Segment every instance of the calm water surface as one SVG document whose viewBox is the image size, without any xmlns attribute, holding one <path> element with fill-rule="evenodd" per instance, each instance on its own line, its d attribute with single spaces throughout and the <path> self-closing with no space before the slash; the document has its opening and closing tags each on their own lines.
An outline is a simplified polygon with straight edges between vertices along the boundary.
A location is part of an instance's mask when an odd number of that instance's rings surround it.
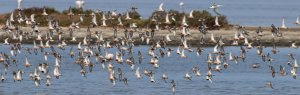
<svg viewBox="0 0 300 95">
<path fill-rule="evenodd" d="M 290 75 L 284 76 L 277 74 L 275 78 L 272 78 L 269 67 L 268 67 L 267 63 L 262 62 L 260 58 L 256 53 L 256 49 L 252 49 L 247 52 L 245 62 L 240 61 L 236 64 L 229 60 L 229 68 L 219 73 L 214 71 L 213 84 L 205 80 L 204 76 L 207 71 L 206 57 L 208 52 L 212 52 L 212 48 L 204 48 L 202 55 L 198 56 L 193 52 L 186 52 L 187 58 L 185 59 L 180 58 L 174 51 L 170 57 L 159 58 L 159 68 L 155 69 L 149 64 L 150 58 L 146 55 L 147 53 L 148 46 L 135 46 L 134 51 L 135 58 L 137 61 L 137 51 L 141 50 L 144 57 L 142 64 L 136 64 L 136 67 L 140 67 L 141 74 L 145 68 L 155 71 L 154 72 L 156 83 L 150 83 L 149 78 L 143 75 L 143 79 L 137 80 L 134 75 L 135 72 L 131 70 L 129 66 L 125 64 L 123 65 L 112 63 L 116 68 L 120 67 L 128 78 L 129 80 L 129 86 L 125 86 L 123 82 L 117 82 L 115 86 L 113 86 L 108 79 L 108 74 L 106 70 L 102 68 L 101 64 L 97 62 L 93 56 L 91 60 L 95 65 L 92 72 L 87 73 L 87 78 L 82 77 L 79 72 L 80 70 L 80 66 L 75 64 L 75 59 L 71 59 L 68 54 L 70 47 L 66 47 L 65 51 L 56 48 L 56 51 L 60 52 L 62 56 L 61 72 L 63 76 L 58 79 L 51 78 L 52 85 L 48 87 L 45 86 L 45 79 L 44 75 L 40 75 L 43 79 L 41 82 L 41 86 L 37 87 L 35 86 L 33 81 L 29 79 L 29 72 L 34 70 L 38 63 L 44 62 L 44 58 L 40 51 L 37 55 L 33 54 L 28 56 L 30 64 L 34 65 L 27 69 L 23 65 L 25 61 L 24 57 L 25 53 L 24 49 L 17 57 L 11 57 L 18 60 L 19 67 L 13 65 L 9 66 L 9 70 L 7 75 L 4 76 L 8 79 L 4 83 L 0 83 L 0 95 L 7 95 L 17 94 L 22 95 L 172 95 L 170 83 L 167 83 L 160 79 L 162 73 L 168 74 L 169 78 L 168 82 L 172 79 L 176 80 L 177 84 L 177 95 L 243 95 L 247 94 L 254 95 L 252 94 L 263 95 L 296 95 L 300 93 L 300 82 L 299 78 L 293 80 Z M 276 71 L 279 71 L 279 65 L 285 66 L 288 73 L 289 73 L 291 68 L 285 63 L 289 61 L 287 54 L 290 53 L 294 53 L 296 59 L 300 60 L 299 49 L 283 48 L 277 48 L 281 51 L 275 55 L 271 53 L 271 57 L 275 59 L 272 65 L 274 66 Z M 200 78 L 192 74 L 192 81 L 184 80 L 183 76 L 188 72 L 191 72 L 191 68 L 195 66 L 199 67 L 202 75 Z M 22 69 L 26 72 L 23 76 L 24 80 L 21 82 L 13 82 L 12 75 L 12 70 Z M 232 51 L 233 55 L 237 55 L 240 54 L 239 47 L 226 47 L 225 51 Z M 51 75 L 53 74 L 53 67 L 55 63 L 55 60 L 53 56 L 48 57 Z M 9 54 L 10 46 L 1 46 L 0 51 Z M 264 87 L 268 81 L 272 81 L 275 89 L 272 89 Z M 249 67 L 253 63 L 261 63 L 261 68 L 255 69 Z M 271 48 L 265 48 L 264 51 L 266 53 L 271 51 Z M 109 52 L 115 53 L 115 49 L 108 49 Z M 24 45 L 23 48 L 32 47 L 31 45 Z M 45 51 L 50 52 L 50 49 L 45 49 Z M 125 54 L 124 59 L 128 58 Z M 2 68 L 1 70 L 2 74 L 4 71 Z M 172 47 L 172 49 L 176 49 L 176 47 Z M 1 69 L 4 65 L 0 65 Z"/>
<path fill-rule="evenodd" d="M 300 0 L 183 0 L 185 4 L 184 11 L 188 12 L 193 9 L 203 10 L 207 10 L 210 6 L 213 1 L 217 2 L 219 4 L 223 5 L 219 12 L 222 14 L 227 16 L 231 24 L 236 24 L 254 26 L 269 26 L 272 24 L 281 25 L 281 20 L 284 16 L 286 19 L 286 25 L 292 27 L 299 27 L 294 24 L 297 16 L 300 15 L 300 7 L 299 9 Z M 86 9 L 91 9 L 112 10 L 116 9 L 120 12 L 123 12 L 129 9 L 133 5 L 139 8 L 138 11 L 144 18 L 148 18 L 154 10 L 156 10 L 158 6 L 161 2 L 165 2 L 165 10 L 174 9 L 180 10 L 179 5 L 180 0 L 85 0 L 86 3 L 85 6 Z M 23 6 L 26 7 L 34 7 L 32 6 L 39 7 L 48 6 L 56 8 L 60 10 L 64 10 L 70 7 L 75 5 L 75 0 L 23 0 L 24 2 Z M 17 0 L 0 0 L 0 13 L 10 12 L 17 7 Z"/>
</svg>

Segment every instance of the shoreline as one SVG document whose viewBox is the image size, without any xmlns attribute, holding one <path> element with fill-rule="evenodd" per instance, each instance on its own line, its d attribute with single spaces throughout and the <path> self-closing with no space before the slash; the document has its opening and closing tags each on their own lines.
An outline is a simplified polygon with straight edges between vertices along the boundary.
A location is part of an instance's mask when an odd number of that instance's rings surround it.
<svg viewBox="0 0 300 95">
<path fill-rule="evenodd" d="M 300 28 L 290 28 L 288 29 L 281 29 L 282 33 L 283 33 L 283 37 L 274 37 L 276 46 L 290 46 L 292 42 L 292 41 L 296 41 L 296 45 L 300 43 L 300 33 L 294 31 L 300 31 Z M 212 33 L 217 41 L 222 34 L 223 41 L 225 44 L 225 46 L 232 46 L 231 44 L 233 41 L 234 34 L 237 30 L 233 27 L 217 30 L 208 30 L 208 33 L 205 35 L 204 40 L 206 42 L 210 40 L 210 37 Z M 181 29 L 177 29 L 176 32 L 176 36 L 175 36 L 171 33 L 166 30 L 161 30 L 155 33 L 154 39 L 150 39 L 150 44 L 148 45 L 151 45 L 155 43 L 160 40 L 164 39 L 165 35 L 170 34 L 170 39 L 173 40 L 169 42 L 168 41 L 167 46 L 177 46 L 181 44 L 180 39 L 180 37 Z M 191 36 L 188 36 L 187 39 L 188 44 L 192 47 L 206 47 L 215 46 L 215 44 L 210 44 L 208 43 L 204 44 L 200 44 L 200 39 L 203 35 L 196 29 L 190 29 Z M 87 34 L 87 28 L 82 28 L 81 27 L 80 32 L 74 32 L 74 36 L 76 37 L 77 41 L 75 42 L 70 42 L 71 38 L 70 36 L 69 38 L 69 32 L 67 27 L 62 27 L 64 34 L 61 36 L 65 38 L 67 44 L 78 44 Z M 263 31 L 263 36 L 259 38 L 263 46 L 273 46 L 272 41 L 273 37 L 271 35 L 270 28 L 266 27 L 262 27 Z M 93 34 L 96 31 L 102 31 L 103 37 L 105 39 L 113 40 L 113 29 L 110 27 L 95 27 L 97 28 L 92 28 L 90 29 Z M 256 44 L 253 40 L 257 37 L 255 30 L 259 27 L 245 27 L 244 29 L 249 32 L 249 36 L 248 37 L 249 43 L 254 42 L 252 45 L 257 47 L 257 42 Z M 135 32 L 133 36 L 133 40 L 135 40 L 134 44 L 137 45 L 147 45 L 146 42 L 141 42 L 141 40 L 139 37 L 139 33 L 145 32 L 145 28 L 141 31 Z M 13 40 L 12 39 L 12 35 L 8 35 L 8 34 L 2 31 L 0 33 L 0 42 L 3 43 L 5 38 L 9 37 L 9 42 L 17 42 Z M 39 31 L 40 29 L 42 36 L 44 44 L 46 40 L 44 40 L 45 37 L 45 33 L 48 31 L 47 27 L 39 27 Z M 23 40 L 22 43 L 25 44 L 33 44 L 33 39 L 34 41 L 35 37 L 30 37 L 29 40 Z M 123 34 L 124 29 L 118 29 L 118 33 L 117 37 L 121 37 L 124 36 L 124 32 Z M 23 32 L 24 31 L 31 31 L 31 27 L 22 27 Z M 92 36 L 93 41 L 92 39 L 91 43 L 95 43 L 96 36 Z M 239 40 L 239 45 L 241 45 L 245 42 Z M 53 39 L 55 40 L 57 39 L 57 35 L 54 35 Z M 50 44 L 57 44 L 57 42 L 50 42 Z M 35 43 L 39 44 L 39 41 Z"/>
</svg>

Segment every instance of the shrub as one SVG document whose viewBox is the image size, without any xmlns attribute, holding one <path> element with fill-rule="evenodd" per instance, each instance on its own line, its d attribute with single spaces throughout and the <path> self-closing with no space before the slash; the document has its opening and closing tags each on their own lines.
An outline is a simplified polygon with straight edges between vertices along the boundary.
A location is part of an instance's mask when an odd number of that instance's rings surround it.
<svg viewBox="0 0 300 95">
<path fill-rule="evenodd" d="M 183 13 L 176 10 L 171 10 L 162 12 L 156 11 L 153 12 L 151 16 L 147 19 L 142 19 L 140 18 L 140 14 L 136 11 L 131 10 L 133 11 L 129 11 L 129 14 L 132 19 L 130 20 L 125 20 L 126 14 L 126 12 L 122 14 L 118 14 L 122 16 L 122 20 L 125 27 L 129 27 L 131 23 L 135 23 L 140 27 L 145 27 L 154 28 L 155 24 L 159 23 L 160 24 L 162 28 L 168 25 L 170 25 L 165 23 L 164 24 L 166 15 L 169 14 L 169 18 L 172 23 L 170 24 L 178 27 L 181 26 L 182 20 L 185 15 L 186 17 L 187 22 L 191 28 L 197 28 L 200 22 L 197 20 L 201 19 L 205 19 L 205 22 L 209 29 L 217 29 L 218 27 L 213 26 L 215 22 L 215 16 L 212 16 L 208 11 L 204 10 L 195 10 L 193 14 L 195 18 L 188 18 L 188 13 Z M 27 8 L 23 9 L 22 14 L 28 17 L 29 19 L 31 14 L 35 14 L 35 18 L 38 23 L 40 23 L 40 26 L 47 26 L 48 24 L 47 17 L 42 15 L 43 11 L 44 8 L 46 8 L 46 10 L 50 17 L 54 19 L 55 20 L 59 21 L 60 26 L 64 26 L 64 27 L 68 26 L 73 22 L 79 22 L 79 20 L 80 16 L 77 14 L 86 14 L 82 16 L 84 20 L 80 24 L 81 27 L 85 27 L 90 26 L 92 20 L 92 16 L 90 14 L 94 12 L 97 16 L 97 20 L 99 27 L 102 23 L 102 13 L 97 13 L 92 10 L 87 10 L 79 9 L 72 7 L 68 9 L 61 12 L 61 13 L 53 8 L 48 7 L 40 8 L 36 7 L 31 7 L 33 8 Z M 219 16 L 219 23 L 221 26 L 221 28 L 225 28 L 229 26 L 226 16 Z M 117 17 L 112 17 L 115 19 L 108 19 L 108 15 L 106 15 L 106 16 L 108 20 L 106 22 L 109 27 L 115 26 L 119 23 Z M 0 15 L 0 23 L 5 23 L 6 20 L 10 17 L 10 13 L 8 13 Z M 68 16 L 69 10 L 73 10 L 72 11 L 75 15 L 71 17 Z M 171 19 L 172 15 L 176 20 L 174 23 Z M 18 13 L 18 10 L 14 10 L 15 17 Z M 155 18 L 158 22 L 153 22 L 151 18 Z"/>
</svg>

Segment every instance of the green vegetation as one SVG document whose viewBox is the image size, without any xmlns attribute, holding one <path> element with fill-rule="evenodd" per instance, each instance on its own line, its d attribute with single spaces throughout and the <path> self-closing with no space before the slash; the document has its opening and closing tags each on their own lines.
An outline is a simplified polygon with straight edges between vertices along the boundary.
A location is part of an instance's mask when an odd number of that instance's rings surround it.
<svg viewBox="0 0 300 95">
<path fill-rule="evenodd" d="M 213 26 L 215 22 L 215 16 L 212 16 L 208 11 L 204 10 L 200 11 L 201 10 L 195 10 L 193 14 L 195 18 L 189 18 L 187 13 L 182 13 L 178 11 L 174 10 L 169 10 L 171 11 L 160 12 L 156 12 L 158 11 L 153 12 L 151 16 L 147 19 L 143 18 L 142 20 L 139 13 L 135 11 L 129 11 L 129 14 L 132 19 L 130 20 L 126 20 L 126 12 L 117 15 L 121 15 L 124 26 L 129 27 L 131 22 L 132 23 L 136 23 L 138 27 L 153 27 L 156 25 L 154 24 L 159 24 L 163 27 L 169 25 L 176 25 L 177 27 L 181 26 L 182 20 L 185 14 L 188 25 L 192 28 L 197 28 L 199 24 L 199 19 L 205 19 L 205 22 L 209 29 L 216 29 L 220 27 L 217 27 Z M 80 24 L 80 26 L 85 27 L 89 26 L 91 25 L 92 17 L 90 14 L 95 13 L 97 18 L 98 24 L 101 25 L 102 23 L 101 18 L 102 20 L 102 12 L 95 12 L 92 10 L 88 10 L 78 9 L 70 7 L 70 8 L 61 12 L 58 11 L 53 8 L 47 7 L 45 7 L 46 11 L 49 15 L 49 17 L 54 19 L 55 20 L 59 21 L 60 26 L 68 26 L 73 22 L 79 22 L 80 16 L 79 14 L 81 14 L 84 20 Z M 33 7 L 31 8 L 27 8 L 22 10 L 22 14 L 27 17 L 28 17 L 29 19 L 31 14 L 35 14 L 35 18 L 36 22 L 40 23 L 40 26 L 47 26 L 48 22 L 48 21 L 44 19 L 48 19 L 48 17 L 42 15 L 43 11 L 44 8 Z M 117 22 L 118 17 L 116 16 L 111 16 L 111 19 L 109 19 L 109 15 L 105 15 L 108 20 L 106 22 L 108 27 L 110 27 L 114 26 L 118 24 L 118 20 Z M 225 28 L 229 26 L 226 16 L 219 16 L 219 22 L 221 26 L 220 28 Z M 4 24 L 6 20 L 10 17 L 10 13 L 6 13 L 8 14 L 4 14 L 0 15 L 0 23 Z M 169 19 L 171 23 L 167 24 L 165 22 L 165 18 L 168 13 L 169 15 Z M 76 15 L 70 16 L 68 15 L 70 9 Z M 18 9 L 14 11 L 15 16 L 15 20 L 18 13 Z M 175 18 L 176 22 L 172 21 L 171 16 Z M 151 20 L 153 19 L 154 17 L 156 21 Z"/>
</svg>

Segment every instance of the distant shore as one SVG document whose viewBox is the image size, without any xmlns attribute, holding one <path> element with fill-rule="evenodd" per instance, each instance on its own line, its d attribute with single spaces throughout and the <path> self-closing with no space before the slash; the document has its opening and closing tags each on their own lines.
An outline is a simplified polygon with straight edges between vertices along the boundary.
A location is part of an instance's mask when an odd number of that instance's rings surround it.
<svg viewBox="0 0 300 95">
<path fill-rule="evenodd" d="M 280 29 L 284 36 L 280 37 L 276 37 L 274 38 L 277 46 L 290 46 L 292 42 L 292 41 L 296 41 L 296 45 L 300 43 L 300 32 L 300 28 L 291 28 L 287 29 Z M 208 32 L 205 36 L 204 39 L 207 43 L 210 39 L 211 33 L 213 33 L 216 40 L 222 35 L 223 41 L 225 45 L 229 46 L 233 43 L 234 34 L 237 30 L 233 27 L 217 30 L 208 30 Z M 181 43 L 180 40 L 180 34 L 182 30 L 177 28 L 176 35 L 177 36 L 173 36 L 173 34 L 166 30 L 160 30 L 157 32 L 155 32 L 155 36 L 150 41 L 150 45 L 157 42 L 158 41 L 164 39 L 165 35 L 170 34 L 170 39 L 173 41 L 168 42 L 167 45 L 172 46 L 177 46 Z M 204 46 L 212 46 L 216 44 L 200 44 L 200 40 L 203 34 L 202 34 L 196 29 L 192 29 L 190 30 L 191 36 L 187 36 L 188 44 L 193 47 Z M 69 32 L 67 27 L 63 27 L 62 29 L 64 34 L 63 35 L 63 36 L 68 44 L 78 44 L 80 40 L 81 42 L 85 36 L 89 34 L 85 31 L 87 31 L 87 28 L 82 28 L 81 27 L 80 32 L 74 32 L 73 36 L 76 36 L 77 40 L 77 42 L 70 42 L 71 38 L 69 35 Z M 263 31 L 263 36 L 259 38 L 262 44 L 266 46 L 270 46 L 273 45 L 272 42 L 273 38 L 270 31 L 272 29 L 268 27 L 262 27 Z M 93 34 L 96 30 L 103 33 L 103 38 L 105 39 L 112 40 L 113 38 L 113 29 L 109 27 L 95 27 L 97 28 L 92 28 L 90 29 Z M 257 36 L 256 32 L 255 32 L 258 27 L 245 27 L 244 29 L 249 32 L 249 42 L 253 42 L 254 38 L 258 37 Z M 135 32 L 133 38 L 135 44 L 138 45 L 146 45 L 146 42 L 142 42 L 138 34 L 147 30 L 143 29 L 142 31 Z M 10 37 L 9 42 L 14 42 L 11 35 L 9 35 L 1 30 L 0 35 L 0 42 L 3 43 L 5 38 Z M 46 27 L 40 27 L 39 30 L 41 31 L 43 40 L 45 38 L 45 34 L 48 30 L 48 28 Z M 21 43 L 31 44 L 33 43 L 33 39 L 36 37 L 32 37 L 28 39 L 30 40 L 23 40 L 23 42 Z M 124 36 L 123 29 L 119 28 L 121 29 L 118 29 L 118 33 L 117 37 L 121 37 Z M 23 32 L 24 31 L 31 31 L 31 27 L 22 27 Z M 95 42 L 96 37 L 92 35 L 92 40 L 93 38 Z M 55 41 L 57 38 L 55 34 L 54 39 Z M 243 41 L 240 41 L 239 44 L 243 44 Z M 253 43 L 253 47 L 254 46 L 258 45 L 255 43 Z M 52 43 L 50 44 L 54 44 L 56 43 Z"/>
</svg>

